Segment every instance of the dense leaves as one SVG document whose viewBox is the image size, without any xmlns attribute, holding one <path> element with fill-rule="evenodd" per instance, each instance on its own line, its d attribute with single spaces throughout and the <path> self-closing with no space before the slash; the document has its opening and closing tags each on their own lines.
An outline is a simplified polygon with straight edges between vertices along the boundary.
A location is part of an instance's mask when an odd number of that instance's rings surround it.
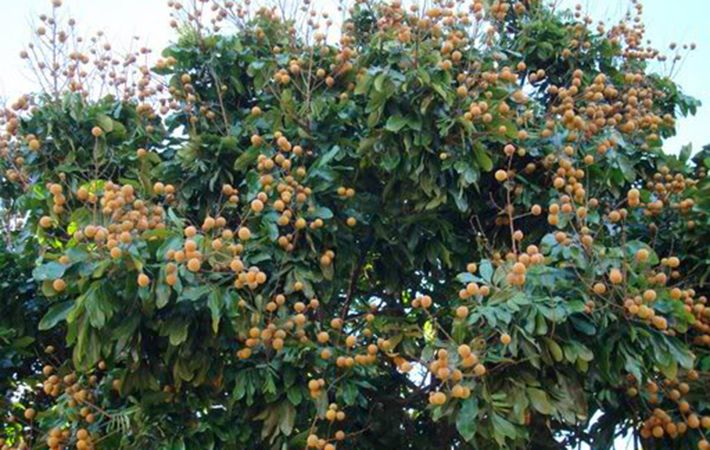
<svg viewBox="0 0 710 450">
<path fill-rule="evenodd" d="M 628 22 L 592 29 L 578 13 L 560 12 L 538 2 L 478 1 L 413 9 L 394 3 L 354 2 L 337 41 L 319 26 L 314 5 L 304 4 L 309 21 L 231 2 L 171 4 L 178 36 L 151 68 L 138 64 L 147 49 L 120 61 L 100 39 L 89 52 L 38 32 L 38 39 L 69 56 L 61 71 L 29 54 L 45 92 L 25 96 L 5 110 L 2 150 L 5 241 L 0 256 L 4 314 L 0 321 L 4 431 L 7 448 L 404 448 L 563 448 L 584 443 L 603 450 L 627 432 L 647 448 L 709 448 L 710 312 L 708 305 L 709 151 L 664 154 L 661 140 L 675 133 L 675 120 L 699 106 L 667 77 L 648 73 L 648 62 L 664 56 L 643 46 L 643 29 Z M 57 8 L 43 24 L 57 28 Z M 92 60 L 95 78 L 83 69 Z"/>
</svg>

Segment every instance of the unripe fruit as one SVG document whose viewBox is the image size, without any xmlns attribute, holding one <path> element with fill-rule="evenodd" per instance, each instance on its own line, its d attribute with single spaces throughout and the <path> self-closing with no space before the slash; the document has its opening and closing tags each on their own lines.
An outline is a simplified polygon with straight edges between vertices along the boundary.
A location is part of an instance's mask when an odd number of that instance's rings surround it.
<svg viewBox="0 0 710 450">
<path fill-rule="evenodd" d="M 496 171 L 494 176 L 497 181 L 502 182 L 506 181 L 508 179 L 508 175 L 506 171 L 501 169 Z"/>
</svg>

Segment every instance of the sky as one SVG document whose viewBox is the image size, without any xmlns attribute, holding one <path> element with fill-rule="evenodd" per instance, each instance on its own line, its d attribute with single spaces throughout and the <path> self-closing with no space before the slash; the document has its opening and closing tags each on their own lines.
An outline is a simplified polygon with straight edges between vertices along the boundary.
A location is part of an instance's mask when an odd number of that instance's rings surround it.
<svg viewBox="0 0 710 450">
<path fill-rule="evenodd" d="M 705 74 L 710 74 L 710 29 L 707 24 L 707 18 L 710 14 L 710 0 L 680 0 L 671 4 L 666 0 L 644 0 L 644 17 L 647 28 L 647 36 L 656 48 L 667 49 L 670 43 L 696 43 L 698 47 L 683 63 L 674 80 L 682 86 L 686 93 L 701 100 L 703 104 L 696 116 L 680 120 L 678 126 L 678 135 L 664 143 L 666 152 L 677 153 L 684 144 L 692 143 L 695 152 L 710 142 L 710 133 L 706 129 L 710 124 L 710 91 Z M 168 24 L 168 9 L 164 0 L 64 0 L 63 10 L 77 20 L 79 28 L 88 34 L 102 29 L 113 42 L 114 48 L 127 48 L 133 36 L 140 36 L 139 43 L 155 49 L 160 49 L 171 40 L 173 33 Z M 4 38 L 0 40 L 0 60 L 4 62 L 0 75 L 0 98 L 12 100 L 21 94 L 33 88 L 34 83 L 31 76 L 18 56 L 19 52 L 30 39 L 31 25 L 38 14 L 51 11 L 50 0 L 0 0 L 0 27 L 4 32 Z M 579 2 L 595 21 L 618 19 L 626 11 L 631 0 L 553 0 L 568 8 Z M 336 0 L 321 0 L 322 5 L 330 5 L 335 12 Z M 657 66 L 659 73 L 667 73 L 667 68 Z"/>
</svg>

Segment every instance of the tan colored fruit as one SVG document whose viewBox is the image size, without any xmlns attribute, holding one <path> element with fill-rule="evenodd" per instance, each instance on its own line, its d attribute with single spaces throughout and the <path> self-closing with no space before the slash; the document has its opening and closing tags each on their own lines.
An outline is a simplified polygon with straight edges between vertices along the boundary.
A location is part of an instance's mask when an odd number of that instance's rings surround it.
<svg viewBox="0 0 710 450">
<path fill-rule="evenodd" d="M 62 279 L 55 279 L 52 283 L 52 285 L 53 289 L 57 292 L 61 292 L 65 290 L 66 288 L 66 282 Z"/>
<path fill-rule="evenodd" d="M 239 239 L 243 241 L 249 240 L 251 236 L 251 234 L 250 230 L 246 227 L 240 227 L 237 234 L 238 234 Z"/>
<path fill-rule="evenodd" d="M 257 199 L 254 199 L 251 203 L 251 210 L 255 212 L 256 213 L 260 213 L 264 208 L 264 204 L 261 200 Z"/>
<path fill-rule="evenodd" d="M 142 273 L 138 275 L 137 281 L 139 286 L 142 287 L 147 287 L 150 283 L 150 279 L 146 274 Z"/>
<path fill-rule="evenodd" d="M 192 272 L 197 272 L 200 270 L 201 266 L 201 261 L 197 258 L 192 258 L 188 261 L 187 265 L 188 269 Z"/>
<path fill-rule="evenodd" d="M 614 284 L 620 284 L 623 280 L 623 275 L 621 271 L 619 269 L 613 268 L 610 272 L 609 277 L 610 281 Z"/>
<path fill-rule="evenodd" d="M 599 294 L 597 295 L 602 295 L 606 293 L 606 286 L 602 283 L 599 282 L 599 283 L 594 284 L 593 289 L 594 293 Z"/>
<path fill-rule="evenodd" d="M 644 249 L 639 249 L 636 254 L 636 260 L 640 262 L 646 262 L 648 259 L 650 255 L 648 250 Z"/>
<path fill-rule="evenodd" d="M 36 415 L 36 411 L 32 408 L 27 408 L 24 412 L 24 418 L 30 421 L 34 420 L 34 419 Z"/>
<path fill-rule="evenodd" d="M 457 318 L 462 319 L 466 318 L 468 316 L 469 312 L 469 311 L 468 307 L 461 305 L 463 306 L 459 306 L 456 310 L 456 314 Z"/>
<path fill-rule="evenodd" d="M 447 398 L 445 393 L 441 392 L 436 392 L 431 394 L 429 398 L 429 402 L 433 405 L 438 406 L 440 406 L 446 403 Z"/>
<path fill-rule="evenodd" d="M 39 225 L 43 228 L 50 228 L 53 224 L 51 217 L 47 216 L 42 216 L 39 221 Z"/>
</svg>

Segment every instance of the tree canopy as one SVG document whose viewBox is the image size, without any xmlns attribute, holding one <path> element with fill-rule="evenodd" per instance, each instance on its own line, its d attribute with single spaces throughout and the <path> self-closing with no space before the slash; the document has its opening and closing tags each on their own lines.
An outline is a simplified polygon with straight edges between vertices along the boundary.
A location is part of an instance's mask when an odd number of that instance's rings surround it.
<svg viewBox="0 0 710 450">
<path fill-rule="evenodd" d="M 2 109 L 0 206 L 2 210 L 0 352 L 0 446 L 4 449 L 444 449 L 562 449 L 583 445 L 608 450 L 625 433 L 648 449 L 710 449 L 710 308 L 707 304 L 710 249 L 710 149 L 663 152 L 663 141 L 676 133 L 676 121 L 700 106 L 662 71 L 688 55 L 695 45 L 672 46 L 668 55 L 647 45 L 640 1 L 630 2 L 628 15 L 616 24 L 594 24 L 580 9 L 565 12 L 541 0 L 452 0 L 420 5 L 360 0 L 341 7 L 342 24 L 311 1 L 262 4 L 217 0 L 168 1 L 176 39 L 157 57 L 144 47 L 121 55 L 102 33 L 85 39 L 55 0 L 51 12 L 39 18 L 32 43 L 21 54 L 37 76 L 37 89 Z"/>
</svg>

